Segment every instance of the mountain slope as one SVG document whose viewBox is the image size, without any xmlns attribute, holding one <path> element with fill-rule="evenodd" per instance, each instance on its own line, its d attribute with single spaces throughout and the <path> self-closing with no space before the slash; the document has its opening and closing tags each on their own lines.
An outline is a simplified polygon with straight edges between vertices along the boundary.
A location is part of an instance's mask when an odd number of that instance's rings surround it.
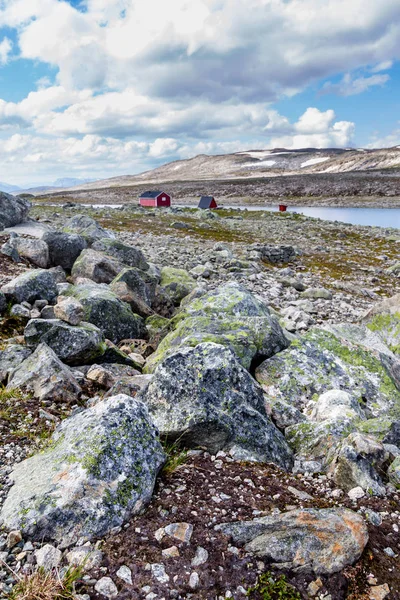
<svg viewBox="0 0 400 600">
<path fill-rule="evenodd" d="M 212 180 L 243 179 L 289 175 L 324 173 L 341 173 L 353 171 L 365 171 L 400 168 L 400 147 L 385 149 L 370 150 L 358 149 L 315 149 L 311 148 L 296 150 L 279 149 L 267 150 L 252 150 L 223 155 L 210 156 L 206 155 L 199 155 L 190 159 L 175 161 L 137 175 L 116 177 L 74 187 L 69 189 L 74 191 L 83 190 L 89 190 L 145 184 L 154 184 L 168 182 Z"/>
</svg>

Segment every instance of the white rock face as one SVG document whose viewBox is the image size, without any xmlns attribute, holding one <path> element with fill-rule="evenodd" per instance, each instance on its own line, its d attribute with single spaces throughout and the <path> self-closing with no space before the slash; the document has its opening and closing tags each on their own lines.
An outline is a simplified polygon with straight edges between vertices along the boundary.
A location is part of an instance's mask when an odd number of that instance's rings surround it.
<svg viewBox="0 0 400 600">
<path fill-rule="evenodd" d="M 317 421 L 332 420 L 340 420 L 358 418 L 363 417 L 363 413 L 355 397 L 344 391 L 333 389 L 335 390 L 330 390 L 320 395 L 316 403 L 311 416 L 312 419 Z"/>
</svg>

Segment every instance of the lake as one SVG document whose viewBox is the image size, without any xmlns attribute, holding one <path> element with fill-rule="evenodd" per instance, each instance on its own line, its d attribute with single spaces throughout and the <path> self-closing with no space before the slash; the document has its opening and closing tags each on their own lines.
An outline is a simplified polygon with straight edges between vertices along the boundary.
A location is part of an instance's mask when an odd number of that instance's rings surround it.
<svg viewBox="0 0 400 600">
<path fill-rule="evenodd" d="M 332 207 L 297 207 L 288 207 L 288 211 L 300 213 L 306 216 L 318 218 L 325 220 L 338 221 L 355 225 L 376 226 L 387 228 L 400 228 L 400 209 L 396 208 L 391 209 L 387 208 L 382 209 L 378 208 L 354 208 Z M 269 207 L 253 206 L 251 207 L 240 207 L 251 211 L 260 210 L 277 211 L 277 207 Z M 230 206 L 224 205 L 224 208 L 239 208 L 236 206 Z"/>
</svg>

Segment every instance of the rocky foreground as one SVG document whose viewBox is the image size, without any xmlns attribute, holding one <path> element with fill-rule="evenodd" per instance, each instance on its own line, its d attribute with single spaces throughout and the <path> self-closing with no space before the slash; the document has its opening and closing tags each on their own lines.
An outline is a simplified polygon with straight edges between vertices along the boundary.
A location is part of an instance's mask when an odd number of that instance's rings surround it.
<svg viewBox="0 0 400 600">
<path fill-rule="evenodd" d="M 46 230 L 40 239 L 5 232 L 1 251 L 0 326 L 0 522 L 0 597 L 20 598 L 32 577 L 45 573 L 59 581 L 75 575 L 70 598 L 91 599 L 246 598 L 400 599 L 399 567 L 400 405 L 400 298 L 397 294 L 397 232 L 317 222 L 300 216 L 252 216 L 236 211 L 217 213 L 173 210 L 158 214 L 129 207 L 121 211 L 92 211 L 69 205 L 62 209 L 35 207 L 30 214 L 42 220 Z M 15 224 L 27 218 L 10 195 L 0 199 Z"/>
</svg>

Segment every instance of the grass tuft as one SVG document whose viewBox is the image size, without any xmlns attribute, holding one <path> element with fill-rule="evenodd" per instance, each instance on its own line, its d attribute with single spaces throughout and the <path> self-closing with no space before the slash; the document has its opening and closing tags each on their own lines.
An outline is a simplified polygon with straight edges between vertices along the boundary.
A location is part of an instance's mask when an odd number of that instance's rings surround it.
<svg viewBox="0 0 400 600">
<path fill-rule="evenodd" d="M 61 577 L 59 572 L 55 570 L 50 572 L 40 569 L 32 574 L 25 575 L 15 586 L 9 596 L 9 600 L 75 600 L 77 596 L 75 589 L 75 585 L 82 575 L 82 567 L 74 567 L 67 570 L 65 574 Z"/>
<path fill-rule="evenodd" d="M 172 473 L 180 466 L 186 462 L 188 458 L 187 450 L 180 446 L 180 437 L 178 439 L 172 442 L 167 439 L 163 440 L 162 443 L 165 452 L 167 456 L 167 459 L 162 472 L 163 474 L 168 475 Z"/>
</svg>

